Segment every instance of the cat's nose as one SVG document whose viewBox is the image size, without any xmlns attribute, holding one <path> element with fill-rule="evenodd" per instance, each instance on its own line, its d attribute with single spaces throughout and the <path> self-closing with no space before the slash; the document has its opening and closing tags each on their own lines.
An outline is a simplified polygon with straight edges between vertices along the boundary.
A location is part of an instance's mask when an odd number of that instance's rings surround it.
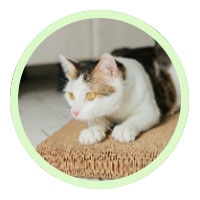
<svg viewBox="0 0 200 200">
<path fill-rule="evenodd" d="M 72 113 L 75 117 L 76 116 L 80 113 L 77 111 L 72 111 Z"/>
</svg>

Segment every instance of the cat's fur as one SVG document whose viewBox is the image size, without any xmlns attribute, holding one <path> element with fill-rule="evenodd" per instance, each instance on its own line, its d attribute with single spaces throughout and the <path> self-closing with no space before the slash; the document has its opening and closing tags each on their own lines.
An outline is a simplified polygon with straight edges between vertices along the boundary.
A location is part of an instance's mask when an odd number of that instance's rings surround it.
<svg viewBox="0 0 200 200">
<path fill-rule="evenodd" d="M 112 54 L 103 54 L 99 60 L 95 61 L 75 62 L 60 56 L 61 65 L 66 76 L 69 80 L 65 88 L 65 96 L 69 104 L 72 108 L 72 114 L 76 119 L 83 120 L 88 122 L 88 128 L 81 131 L 79 141 L 84 144 L 90 144 L 102 141 L 106 135 L 106 131 L 110 129 L 114 123 L 115 125 L 112 131 L 112 137 L 121 142 L 129 142 L 134 140 L 142 132 L 154 126 L 160 122 L 161 117 L 176 112 L 180 107 L 180 90 L 178 81 L 175 70 L 169 58 L 162 48 L 156 43 L 154 47 L 150 47 L 137 49 L 130 49 L 126 48 L 113 51 Z M 95 92 L 98 96 L 92 101 L 87 100 L 86 92 Z M 67 92 L 72 92 L 75 98 L 73 100 L 68 97 Z"/>
</svg>

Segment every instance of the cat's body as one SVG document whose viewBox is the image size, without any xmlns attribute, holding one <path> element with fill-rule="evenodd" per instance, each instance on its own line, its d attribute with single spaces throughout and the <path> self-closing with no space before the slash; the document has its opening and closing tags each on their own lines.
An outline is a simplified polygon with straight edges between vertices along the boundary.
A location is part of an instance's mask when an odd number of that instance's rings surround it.
<svg viewBox="0 0 200 200">
<path fill-rule="evenodd" d="M 132 49 L 128 48 L 117 49 L 112 52 L 112 55 L 122 57 L 134 59 L 141 63 L 145 71 L 148 75 L 151 81 L 152 86 L 154 91 L 154 95 L 158 106 L 163 116 L 167 114 L 172 113 L 179 109 L 180 105 L 180 90 L 178 78 L 174 67 L 171 62 L 171 61 L 166 53 L 157 42 L 154 47 L 148 47 Z"/>
<path fill-rule="evenodd" d="M 137 50 L 129 49 L 119 49 L 113 52 L 113 57 L 109 54 L 105 54 L 97 61 L 90 61 L 78 63 L 65 59 L 61 55 L 61 63 L 64 70 L 69 81 L 65 89 L 67 100 L 72 108 L 72 115 L 77 119 L 87 121 L 89 126 L 88 128 L 81 131 L 79 141 L 84 144 L 89 144 L 99 142 L 105 138 L 107 130 L 111 128 L 114 123 L 115 125 L 112 131 L 112 137 L 121 142 L 129 142 L 134 140 L 137 135 L 159 123 L 161 118 L 166 115 L 174 113 L 180 106 L 180 91 L 177 78 L 176 73 L 167 55 L 164 55 L 164 59 L 159 60 L 160 56 L 163 56 L 163 52 L 157 52 L 155 46 L 153 50 L 147 48 L 143 54 Z"/>
</svg>

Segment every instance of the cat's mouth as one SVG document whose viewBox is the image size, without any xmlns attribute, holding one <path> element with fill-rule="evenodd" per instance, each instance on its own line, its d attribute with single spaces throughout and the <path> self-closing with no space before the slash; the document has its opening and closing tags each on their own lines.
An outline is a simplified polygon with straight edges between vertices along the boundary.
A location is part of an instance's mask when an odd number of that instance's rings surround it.
<svg viewBox="0 0 200 200">
<path fill-rule="evenodd" d="M 93 115 L 92 117 L 91 114 L 84 113 L 76 111 L 71 111 L 71 113 L 73 117 L 74 118 L 78 120 L 87 121 L 93 119 Z"/>
<path fill-rule="evenodd" d="M 87 121 L 93 121 L 95 119 L 99 119 L 103 118 L 103 116 L 99 116 L 98 114 L 98 116 L 94 114 L 88 113 L 81 113 L 77 116 L 73 116 L 76 120 L 85 121 L 89 122 Z"/>
</svg>

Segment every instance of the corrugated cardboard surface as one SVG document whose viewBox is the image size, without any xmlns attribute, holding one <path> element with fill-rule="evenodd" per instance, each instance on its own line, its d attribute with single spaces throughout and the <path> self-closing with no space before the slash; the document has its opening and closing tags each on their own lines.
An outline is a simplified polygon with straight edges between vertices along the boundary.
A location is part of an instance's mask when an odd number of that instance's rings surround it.
<svg viewBox="0 0 200 200">
<path fill-rule="evenodd" d="M 174 132 L 178 119 L 179 115 L 178 113 L 166 119 L 162 124 L 143 133 L 134 142 L 126 143 L 121 143 L 113 139 L 109 133 L 105 140 L 99 143 L 90 145 L 83 145 L 78 142 L 78 137 L 81 130 L 87 127 L 87 124 L 79 121 L 73 120 L 37 146 L 37 151 L 45 160 L 58 169 L 72 176 L 90 178 L 117 179 L 134 173 L 143 168 L 153 161 L 162 151 L 168 143 Z"/>
</svg>

